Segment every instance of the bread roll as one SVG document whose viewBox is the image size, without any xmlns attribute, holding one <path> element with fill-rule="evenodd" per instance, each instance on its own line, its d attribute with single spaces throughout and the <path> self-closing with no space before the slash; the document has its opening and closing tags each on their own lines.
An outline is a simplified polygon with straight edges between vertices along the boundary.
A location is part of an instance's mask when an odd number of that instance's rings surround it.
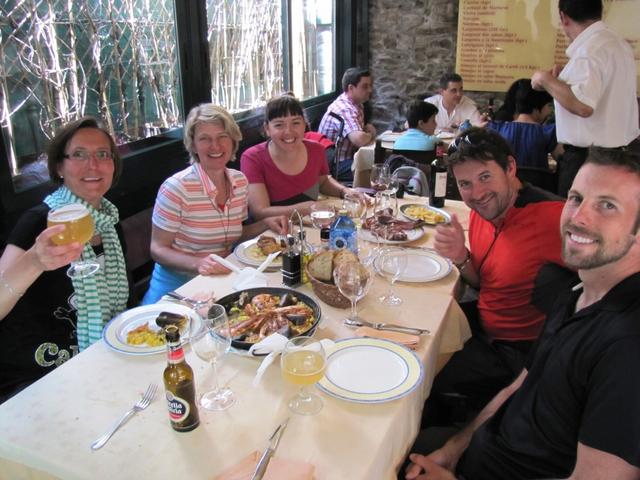
<svg viewBox="0 0 640 480">
<path fill-rule="evenodd" d="M 318 254 L 312 258 L 308 265 L 309 273 L 318 280 L 326 282 L 332 282 L 333 280 L 332 274 L 333 268 L 333 259 L 334 255 L 332 251 L 325 251 Z"/>
</svg>

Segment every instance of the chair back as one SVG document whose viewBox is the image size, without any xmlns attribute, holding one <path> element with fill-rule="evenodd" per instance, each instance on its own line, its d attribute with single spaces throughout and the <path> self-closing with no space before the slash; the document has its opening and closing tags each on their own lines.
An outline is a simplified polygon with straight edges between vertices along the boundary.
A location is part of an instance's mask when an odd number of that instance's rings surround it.
<svg viewBox="0 0 640 480">
<path fill-rule="evenodd" d="M 332 155 L 329 154 L 329 150 L 327 156 L 328 158 L 330 171 L 332 176 L 336 179 L 338 179 L 338 163 L 337 152 L 340 148 L 344 139 L 344 128 L 345 120 L 338 114 L 329 110 L 328 115 L 332 117 L 338 121 L 338 133 L 334 143 L 335 143 L 335 147 L 333 149 Z"/>
<path fill-rule="evenodd" d="M 417 195 L 427 197 L 429 196 L 429 187 L 427 177 L 421 169 L 413 166 L 400 166 L 393 172 L 392 177 L 393 180 L 397 180 L 398 184 L 404 185 L 404 191 Z"/>
<path fill-rule="evenodd" d="M 558 181 L 558 177 L 556 172 L 552 172 L 548 170 L 531 167 L 517 166 L 516 174 L 519 179 L 524 182 L 530 183 L 538 187 L 553 193 L 557 193 Z"/>
<path fill-rule="evenodd" d="M 419 164 L 426 165 L 430 164 L 436 157 L 436 153 L 435 149 L 428 151 L 406 150 L 402 150 L 394 149 L 393 153 L 397 154 L 402 155 L 414 161 Z"/>
</svg>

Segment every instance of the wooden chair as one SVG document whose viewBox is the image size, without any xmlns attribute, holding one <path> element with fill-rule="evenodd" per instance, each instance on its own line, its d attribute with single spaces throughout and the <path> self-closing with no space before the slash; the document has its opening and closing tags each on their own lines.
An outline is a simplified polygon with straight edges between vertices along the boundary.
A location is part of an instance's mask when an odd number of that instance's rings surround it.
<svg viewBox="0 0 640 480">
<path fill-rule="evenodd" d="M 148 288 L 152 270 L 154 264 L 150 254 L 150 247 L 152 224 L 151 220 L 153 209 L 154 208 L 150 207 L 124 219 L 120 222 L 127 247 L 126 257 L 125 259 L 129 278 L 134 296 L 132 303 L 137 304 L 142 298 Z"/>
</svg>

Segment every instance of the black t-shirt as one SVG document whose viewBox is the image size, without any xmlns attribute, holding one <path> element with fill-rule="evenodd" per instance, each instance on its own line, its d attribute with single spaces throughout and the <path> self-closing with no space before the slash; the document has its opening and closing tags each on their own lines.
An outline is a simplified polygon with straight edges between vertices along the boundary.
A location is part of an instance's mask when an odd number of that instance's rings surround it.
<svg viewBox="0 0 640 480">
<path fill-rule="evenodd" d="M 467 479 L 564 478 L 570 475 L 575 466 L 578 442 L 614 455 L 640 468 L 640 383 L 637 378 L 640 365 L 640 272 L 618 284 L 598 302 L 574 314 L 575 304 L 580 293 L 566 288 L 559 297 L 530 359 L 527 378 L 521 387 L 490 421 L 477 431 L 457 470 Z"/>
<path fill-rule="evenodd" d="M 67 266 L 55 270 L 43 272 L 27 290 L 11 311 L 0 323 L 0 397 L 10 394 L 17 386 L 34 381 L 63 363 L 78 352 L 76 329 L 76 317 L 75 294 L 71 281 L 66 274 Z M 25 212 L 22 216 L 9 236 L 8 243 L 27 251 L 34 243 L 36 238 L 46 227 L 48 206 L 43 203 Z M 116 224 L 116 229 L 124 250 L 123 236 L 120 227 Z M 102 256 L 102 245 L 94 248 L 96 255 Z"/>
</svg>

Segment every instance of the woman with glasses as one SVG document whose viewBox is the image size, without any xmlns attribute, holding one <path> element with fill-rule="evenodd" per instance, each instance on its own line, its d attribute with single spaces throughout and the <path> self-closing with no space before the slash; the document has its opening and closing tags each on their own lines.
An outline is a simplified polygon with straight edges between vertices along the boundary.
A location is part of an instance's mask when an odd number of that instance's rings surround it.
<svg viewBox="0 0 640 480">
<path fill-rule="evenodd" d="M 47 149 L 49 177 L 58 188 L 41 203 L 24 213 L 9 236 L 5 250 L 0 260 L 0 360 L 0 401 L 6 399 L 101 338 L 104 324 L 127 307 L 129 290 L 117 208 L 103 197 L 121 172 L 121 161 L 112 137 L 92 118 L 86 117 L 61 127 Z M 76 242 L 66 246 L 55 246 L 50 238 L 64 229 L 61 225 L 47 228 L 48 211 L 70 204 L 82 204 L 88 211 L 96 227 L 91 240 L 85 245 Z M 80 256 L 84 259 L 97 260 L 101 267 L 93 275 L 73 278 L 67 276 L 66 264 Z"/>
<path fill-rule="evenodd" d="M 249 204 L 252 216 L 259 219 L 272 215 L 288 215 L 295 209 L 304 215 L 309 213 L 311 204 L 317 199 L 319 193 L 342 198 L 350 190 L 330 177 L 324 149 L 320 144 L 304 139 L 306 124 L 302 104 L 290 94 L 285 94 L 269 101 L 265 108 L 264 128 L 269 140 L 246 150 L 241 157 L 241 169 L 249 181 Z"/>
<path fill-rule="evenodd" d="M 252 238 L 269 229 L 278 234 L 286 233 L 286 219 L 277 216 L 265 218 L 253 224 L 243 225 L 248 216 L 247 180 L 241 172 L 226 166 L 234 157 L 242 137 L 240 130 L 233 118 L 224 108 L 211 104 L 204 104 L 194 107 L 190 112 L 184 125 L 184 145 L 190 156 L 191 165 L 170 177 L 160 187 L 154 208 L 152 222 L 151 254 L 156 263 L 148 290 L 143 300 L 144 304 L 154 303 L 168 292 L 174 290 L 197 275 L 211 275 L 228 274 L 228 270 L 210 257 L 212 253 L 224 257 L 230 254 L 237 243 Z"/>
</svg>

